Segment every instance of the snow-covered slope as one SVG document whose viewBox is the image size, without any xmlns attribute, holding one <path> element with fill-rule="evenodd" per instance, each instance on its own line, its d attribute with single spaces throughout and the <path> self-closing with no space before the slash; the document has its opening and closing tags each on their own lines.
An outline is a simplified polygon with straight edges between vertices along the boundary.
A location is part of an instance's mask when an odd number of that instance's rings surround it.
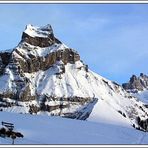
<svg viewBox="0 0 148 148">
<path fill-rule="evenodd" d="M 22 133 L 24 136 L 24 138 L 17 138 L 14 143 L 15 144 L 37 144 L 35 145 L 44 144 L 98 144 L 148 144 L 148 139 L 147 141 L 148 136 L 147 133 L 141 131 L 135 130 L 131 127 L 129 126 L 117 125 L 113 125 L 109 123 L 96 123 L 84 121 L 75 120 L 58 117 L 50 117 L 46 115 L 31 115 L 19 114 L 3 112 L 0 112 L 1 121 L 4 121 L 13 123 L 15 127 L 13 131 L 18 131 Z M 12 144 L 12 142 L 11 138 L 1 138 L 0 136 L 0 144 Z"/>
<path fill-rule="evenodd" d="M 147 90 L 140 91 L 137 93 L 133 93 L 133 95 L 140 99 L 140 100 L 146 104 L 148 104 L 148 90 L 146 89 Z"/>
<path fill-rule="evenodd" d="M 102 121 L 103 122 L 107 121 L 113 124 L 129 124 L 135 127 L 143 130 L 147 130 L 148 109 L 135 97 L 126 92 L 121 86 L 116 83 L 106 79 L 90 70 L 86 64 L 84 64 L 79 55 L 75 50 L 68 47 L 56 38 L 50 25 L 43 27 L 36 27 L 28 25 L 23 33 L 21 41 L 17 47 L 12 50 L 11 54 L 7 53 L 0 54 L 1 59 L 0 92 L 0 109 L 3 111 L 7 111 L 20 113 L 43 114 L 65 116 L 63 117 L 73 118 L 98 122 Z M 137 122 L 137 118 L 141 120 Z"/>
</svg>

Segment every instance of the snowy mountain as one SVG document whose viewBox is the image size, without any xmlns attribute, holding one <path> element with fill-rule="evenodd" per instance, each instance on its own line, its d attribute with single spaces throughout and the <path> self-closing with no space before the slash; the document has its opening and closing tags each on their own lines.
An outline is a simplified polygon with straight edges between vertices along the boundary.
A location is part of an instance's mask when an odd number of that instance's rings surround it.
<svg viewBox="0 0 148 148">
<path fill-rule="evenodd" d="M 147 105 L 148 103 L 148 76 L 142 73 L 138 76 L 134 75 L 133 75 L 130 79 L 128 83 L 126 83 L 122 84 L 122 85 L 126 91 L 127 91 L 138 98 Z"/>
<path fill-rule="evenodd" d="M 135 76 L 137 75 L 132 75 L 132 76 L 129 81 L 128 83 L 124 83 L 122 84 L 123 88 L 130 92 L 137 93 L 139 91 L 143 91 L 147 89 L 148 89 L 148 76 L 142 73 L 141 72 L 139 77 Z"/>
<path fill-rule="evenodd" d="M 0 53 L 0 110 L 18 113 L 43 114 L 53 115 L 77 119 L 99 122 L 109 122 L 112 124 L 127 124 L 142 130 L 147 130 L 148 120 L 148 110 L 143 102 L 142 102 L 123 89 L 123 87 L 116 83 L 106 79 L 90 70 L 86 64 L 80 59 L 80 55 L 75 50 L 68 47 L 55 37 L 51 26 L 47 25 L 43 27 L 36 27 L 28 24 L 22 35 L 22 38 L 19 44 L 12 50 Z"/>
</svg>

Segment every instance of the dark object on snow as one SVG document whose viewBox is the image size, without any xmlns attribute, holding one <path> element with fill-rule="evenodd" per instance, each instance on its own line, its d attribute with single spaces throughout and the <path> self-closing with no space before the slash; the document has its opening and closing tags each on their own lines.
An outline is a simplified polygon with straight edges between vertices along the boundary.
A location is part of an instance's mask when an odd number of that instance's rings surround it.
<svg viewBox="0 0 148 148">
<path fill-rule="evenodd" d="M 11 136 L 12 140 L 12 144 L 14 144 L 14 140 L 16 139 L 16 136 L 14 132 L 12 132 Z"/>
<path fill-rule="evenodd" d="M 16 137 L 20 137 L 23 138 L 24 137 L 23 134 L 22 134 L 19 132 L 15 132 Z"/>
<path fill-rule="evenodd" d="M 1 128 L 0 131 L 0 137 L 5 137 L 6 129 L 5 128 Z"/>
<path fill-rule="evenodd" d="M 23 138 L 24 136 L 22 133 L 13 131 L 14 127 L 14 124 L 6 122 L 2 122 L 4 121 L 1 122 L 4 127 L 3 126 L 0 130 L 0 137 L 6 138 L 4 137 L 10 137 L 12 140 L 12 144 L 14 144 L 14 140 L 17 138 L 21 138 L 19 137 Z"/>
<path fill-rule="evenodd" d="M 6 122 L 2 122 L 4 121 L 0 122 L 2 123 L 2 125 L 6 127 L 11 131 L 14 129 L 14 124 Z"/>
<path fill-rule="evenodd" d="M 148 131 L 148 119 L 142 120 L 141 120 L 139 116 L 136 118 L 136 119 L 139 126 L 141 130 L 146 131 Z"/>
</svg>

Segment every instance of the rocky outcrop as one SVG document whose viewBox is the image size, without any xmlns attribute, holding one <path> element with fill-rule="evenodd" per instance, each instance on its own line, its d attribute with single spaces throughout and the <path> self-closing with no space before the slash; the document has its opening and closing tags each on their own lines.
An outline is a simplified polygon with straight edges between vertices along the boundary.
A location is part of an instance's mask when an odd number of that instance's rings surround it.
<svg viewBox="0 0 148 148">
<path fill-rule="evenodd" d="M 2 75 L 4 70 L 4 66 L 1 58 L 0 56 L 0 75 Z"/>
<path fill-rule="evenodd" d="M 130 79 L 128 83 L 126 83 L 122 84 L 123 88 L 127 90 L 132 90 L 136 92 L 140 91 L 144 91 L 143 90 L 148 88 L 148 76 L 143 74 L 142 72 L 138 78 L 136 75 L 133 75 Z"/>
<path fill-rule="evenodd" d="M 42 48 L 44 47 L 48 47 L 55 43 L 62 43 L 57 39 L 55 38 L 53 34 L 51 34 L 47 37 L 49 38 L 39 37 L 32 37 L 27 34 L 24 32 L 23 31 L 22 40 L 21 42 L 25 42 L 31 44 L 29 45 L 38 46 Z"/>
<path fill-rule="evenodd" d="M 86 104 L 84 105 L 85 106 L 80 109 L 82 110 L 78 110 L 73 113 L 66 113 L 65 112 L 64 117 L 75 119 L 86 120 L 89 116 L 90 115 L 95 104 L 97 103 L 98 99 L 94 98 Z"/>
<path fill-rule="evenodd" d="M 44 71 L 48 69 L 53 66 L 56 62 L 57 61 L 62 61 L 64 64 L 65 65 L 68 63 L 74 64 L 75 62 L 80 60 L 80 57 L 78 53 L 69 48 L 67 48 L 63 50 L 57 50 L 59 51 L 52 52 L 43 57 L 36 56 L 32 54 L 28 54 L 28 58 L 27 58 L 20 53 L 18 49 L 15 50 L 13 54 L 17 53 L 20 57 L 23 57 L 21 58 L 17 58 L 15 55 L 14 57 L 17 61 L 19 64 L 21 71 L 24 72 L 30 73 L 40 71 L 38 70 L 42 70 Z"/>
<path fill-rule="evenodd" d="M 2 61 L 2 62 L 5 66 L 8 65 L 8 64 L 10 60 L 11 54 L 10 50 L 9 52 L 5 51 L 6 52 L 2 52 L 0 53 L 0 57 Z"/>
<path fill-rule="evenodd" d="M 0 75 L 2 75 L 6 66 L 7 66 L 10 60 L 11 54 L 11 52 L 10 52 L 4 51 L 6 52 L 0 52 Z"/>
<path fill-rule="evenodd" d="M 144 131 L 148 131 L 148 119 L 142 120 L 138 115 L 137 120 L 137 124 L 140 126 L 136 129 Z"/>
<path fill-rule="evenodd" d="M 44 47 L 48 47 L 55 43 L 60 44 L 61 42 L 57 39 L 54 37 L 53 31 L 51 25 L 48 24 L 48 25 L 44 27 L 36 28 L 31 25 L 27 25 L 26 28 L 27 29 L 23 32 L 22 37 L 22 38 L 21 42 L 25 42 L 29 44 L 34 46 L 38 46 L 42 48 Z"/>
<path fill-rule="evenodd" d="M 19 96 L 18 97 L 18 101 L 28 101 L 35 100 L 36 96 L 31 94 L 31 90 L 29 85 L 27 84 L 24 88 L 23 86 L 23 90 L 20 90 L 22 91 L 18 94 Z"/>
<path fill-rule="evenodd" d="M 68 48 L 65 47 L 64 49 L 56 50 L 51 52 L 49 51 L 46 55 L 40 56 L 38 54 L 34 54 L 36 53 L 38 49 L 37 47 L 40 47 L 43 51 L 46 47 L 49 48 L 53 45 L 57 48 L 56 46 L 59 46 L 63 44 L 58 40 L 58 39 L 54 37 L 53 31 L 50 25 L 49 25 L 45 27 L 38 28 L 34 28 L 33 26 L 28 25 L 23 33 L 21 42 L 20 43 L 12 53 L 12 59 L 15 59 L 12 61 L 16 61 L 13 63 L 18 63 L 19 66 L 18 67 L 22 72 L 29 73 L 36 72 L 40 70 L 42 70 L 44 71 L 48 69 L 53 66 L 56 62 L 57 61 L 62 61 L 64 64 L 65 65 L 68 63 L 74 64 L 75 62 L 80 60 L 80 57 L 78 53 L 72 49 L 67 47 Z M 25 52 L 26 53 L 20 51 L 20 48 L 24 50 Z M 33 45 L 33 47 L 31 46 L 30 48 L 30 45 Z"/>
</svg>

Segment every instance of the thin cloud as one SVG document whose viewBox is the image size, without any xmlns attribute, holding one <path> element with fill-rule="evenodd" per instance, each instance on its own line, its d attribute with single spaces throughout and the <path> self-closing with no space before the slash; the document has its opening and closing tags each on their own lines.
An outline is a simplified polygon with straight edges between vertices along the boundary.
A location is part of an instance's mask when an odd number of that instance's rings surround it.
<svg viewBox="0 0 148 148">
<path fill-rule="evenodd" d="M 85 30 L 92 30 L 90 31 L 94 30 L 103 29 L 101 28 L 105 27 L 105 25 L 109 23 L 109 19 L 96 17 L 91 17 L 93 18 L 87 18 L 86 20 L 86 18 L 83 20 L 81 20 L 75 21 L 75 26 L 76 24 L 77 28 Z"/>
</svg>

